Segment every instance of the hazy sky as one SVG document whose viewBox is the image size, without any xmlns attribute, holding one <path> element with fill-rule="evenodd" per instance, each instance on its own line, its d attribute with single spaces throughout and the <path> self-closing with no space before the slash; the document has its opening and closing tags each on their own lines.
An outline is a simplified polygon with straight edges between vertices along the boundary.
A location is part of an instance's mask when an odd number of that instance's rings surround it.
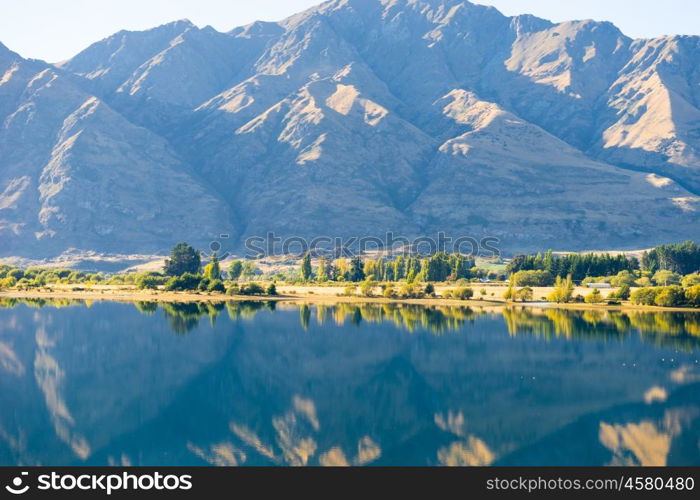
<svg viewBox="0 0 700 500">
<path fill-rule="evenodd" d="M 70 57 L 92 43 L 122 29 L 145 29 L 174 20 L 187 18 L 199 26 L 211 25 L 221 31 L 227 31 L 237 26 L 257 20 L 278 20 L 318 3 L 320 0 L 0 0 L 0 42 L 24 56 L 56 62 Z M 493 5 L 506 14 L 530 13 L 555 21 L 589 18 L 612 21 L 631 37 L 648 37 L 669 34 L 700 34 L 700 1 L 696 0 L 507 0 L 478 0 L 474 2 Z"/>
</svg>

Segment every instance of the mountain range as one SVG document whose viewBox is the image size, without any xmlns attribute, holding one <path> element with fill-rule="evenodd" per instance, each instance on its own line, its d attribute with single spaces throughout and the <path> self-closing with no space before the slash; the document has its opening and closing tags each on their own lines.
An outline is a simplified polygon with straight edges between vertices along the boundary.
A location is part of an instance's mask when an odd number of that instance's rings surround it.
<svg viewBox="0 0 700 500">
<path fill-rule="evenodd" d="M 183 20 L 140 32 L 122 31 L 93 44 L 69 60 L 54 64 L 22 57 L 0 43 L 0 256 L 50 257 L 72 249 L 111 253 L 162 253 L 180 240 L 203 246 L 225 233 L 238 249 L 249 236 L 382 236 L 388 231 L 408 238 L 445 232 L 450 236 L 497 237 L 504 251 L 552 249 L 561 250 L 642 248 L 670 241 L 700 238 L 700 36 L 677 36 L 632 40 L 609 22 L 573 21 L 556 24 L 530 15 L 507 17 L 494 8 L 456 0 L 332 0 L 279 22 L 258 22 L 224 33 Z"/>
</svg>

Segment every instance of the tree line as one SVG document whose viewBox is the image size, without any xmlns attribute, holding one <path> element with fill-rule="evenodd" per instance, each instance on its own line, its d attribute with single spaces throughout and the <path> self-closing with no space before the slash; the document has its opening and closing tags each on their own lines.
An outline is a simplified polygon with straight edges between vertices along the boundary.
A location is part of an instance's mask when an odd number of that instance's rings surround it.
<svg viewBox="0 0 700 500">
<path fill-rule="evenodd" d="M 573 253 L 564 255 L 554 255 L 551 249 L 544 254 L 527 255 L 523 254 L 516 255 L 508 264 L 506 271 L 511 275 L 521 271 L 541 271 L 548 274 L 542 274 L 543 278 L 549 278 L 552 282 L 556 277 L 565 278 L 570 275 L 573 281 L 581 281 L 589 276 L 608 276 L 617 274 L 623 271 L 632 272 L 640 268 L 639 260 L 634 257 L 628 257 L 622 254 L 617 255 L 588 253 L 584 254 Z"/>
</svg>

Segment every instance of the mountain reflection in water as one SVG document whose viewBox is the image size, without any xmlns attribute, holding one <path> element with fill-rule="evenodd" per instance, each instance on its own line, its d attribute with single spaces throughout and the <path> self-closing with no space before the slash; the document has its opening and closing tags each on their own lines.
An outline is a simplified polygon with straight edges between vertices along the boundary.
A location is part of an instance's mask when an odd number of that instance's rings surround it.
<svg viewBox="0 0 700 500">
<path fill-rule="evenodd" d="M 577 465 L 700 465 L 700 314 L 693 312 L 650 312 L 511 307 L 498 309 L 366 303 L 302 304 L 267 302 L 173 303 L 138 302 L 134 304 L 67 300 L 26 300 L 2 298 L 0 304 L 0 464 L 263 465 Z"/>
</svg>

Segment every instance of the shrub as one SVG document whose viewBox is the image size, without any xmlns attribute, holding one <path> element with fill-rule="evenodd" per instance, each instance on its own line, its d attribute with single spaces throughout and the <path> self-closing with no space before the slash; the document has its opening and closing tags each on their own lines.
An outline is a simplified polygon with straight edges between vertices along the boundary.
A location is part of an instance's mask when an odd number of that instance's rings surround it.
<svg viewBox="0 0 700 500">
<path fill-rule="evenodd" d="M 656 295 L 659 293 L 660 289 L 651 287 L 646 287 L 635 290 L 630 296 L 630 299 L 633 304 L 642 305 L 654 305 L 655 303 Z"/>
<path fill-rule="evenodd" d="M 210 281 L 207 287 L 207 291 L 211 292 L 224 293 L 226 292 L 224 284 L 221 280 L 215 279 Z"/>
<path fill-rule="evenodd" d="M 205 277 L 202 277 L 198 285 L 197 289 L 200 291 L 207 291 L 210 282 L 209 278 Z"/>
<path fill-rule="evenodd" d="M 456 289 L 453 293 L 455 298 L 461 300 L 467 300 L 473 297 L 474 293 L 473 289 L 469 287 L 464 287 Z"/>
<path fill-rule="evenodd" d="M 685 290 L 685 299 L 688 304 L 695 307 L 700 307 L 700 284 L 697 284 L 690 287 Z"/>
<path fill-rule="evenodd" d="M 401 288 L 399 292 L 399 296 L 404 299 L 413 298 L 423 298 L 424 294 L 423 290 L 419 288 L 415 285 L 409 283 L 405 283 Z"/>
<path fill-rule="evenodd" d="M 621 285 L 619 289 L 610 295 L 609 298 L 614 299 L 624 300 L 628 300 L 630 296 L 631 290 L 630 285 L 625 283 Z"/>
<path fill-rule="evenodd" d="M 248 283 L 240 287 L 240 295 L 263 295 L 265 292 L 264 288 L 260 285 L 256 283 Z"/>
<path fill-rule="evenodd" d="M 0 281 L 0 288 L 11 288 L 17 285 L 17 281 L 14 277 L 8 276 Z"/>
<path fill-rule="evenodd" d="M 599 289 L 595 288 L 591 293 L 584 298 L 585 302 L 590 304 L 601 303 L 603 300 L 602 294 L 601 294 Z"/>
<path fill-rule="evenodd" d="M 539 270 L 529 270 L 525 271 L 518 271 L 513 276 L 513 285 L 522 287 L 527 286 L 533 287 L 532 286 L 538 287 L 551 286 L 554 282 L 554 278 L 549 271 Z"/>
<path fill-rule="evenodd" d="M 372 297 L 374 288 L 376 285 L 376 283 L 372 281 L 368 280 L 361 282 L 360 288 L 361 294 L 366 297 Z"/>
<path fill-rule="evenodd" d="M 688 288 L 696 285 L 700 285 L 700 274 L 696 273 L 692 274 L 690 274 L 685 276 L 682 278 L 681 283 L 684 288 Z"/>
<path fill-rule="evenodd" d="M 529 287 L 525 287 L 515 292 L 515 297 L 517 300 L 521 300 L 523 302 L 527 302 L 532 300 L 533 298 L 533 289 Z"/>
<path fill-rule="evenodd" d="M 654 301 L 656 305 L 664 307 L 673 307 L 683 305 L 685 299 L 685 295 L 682 287 L 675 285 L 663 287 L 656 296 Z"/>
<path fill-rule="evenodd" d="M 152 274 L 146 274 L 141 276 L 137 279 L 136 283 L 139 289 L 157 289 L 158 286 L 162 285 L 167 282 L 167 278 L 158 275 Z"/>
<path fill-rule="evenodd" d="M 202 280 L 202 276 L 190 273 L 185 273 L 180 276 L 175 276 L 171 278 L 166 282 L 165 289 L 169 291 L 174 291 L 193 290 L 197 289 Z"/>
</svg>

